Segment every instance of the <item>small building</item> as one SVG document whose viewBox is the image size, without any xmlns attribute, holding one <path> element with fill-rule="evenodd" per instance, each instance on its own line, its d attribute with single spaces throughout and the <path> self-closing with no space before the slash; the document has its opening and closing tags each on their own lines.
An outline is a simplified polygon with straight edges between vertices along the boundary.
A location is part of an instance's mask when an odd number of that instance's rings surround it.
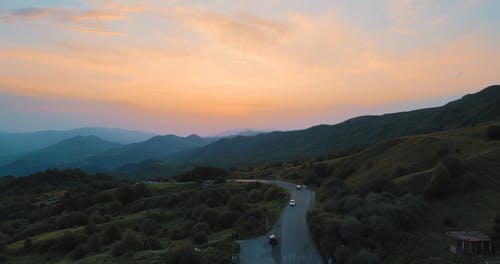
<svg viewBox="0 0 500 264">
<path fill-rule="evenodd" d="M 492 242 L 488 236 L 478 231 L 450 231 L 446 233 L 450 240 L 450 251 L 454 253 L 475 254 L 492 254 L 494 250 Z"/>
</svg>

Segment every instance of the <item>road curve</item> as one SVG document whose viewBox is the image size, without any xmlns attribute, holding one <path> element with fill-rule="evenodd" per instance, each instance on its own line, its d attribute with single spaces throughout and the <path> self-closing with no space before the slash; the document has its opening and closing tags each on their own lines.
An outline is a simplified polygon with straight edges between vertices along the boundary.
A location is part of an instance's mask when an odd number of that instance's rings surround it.
<svg viewBox="0 0 500 264">
<path fill-rule="evenodd" d="M 318 250 L 311 238 L 306 220 L 306 212 L 313 204 L 313 192 L 306 189 L 300 190 L 296 190 L 296 185 L 288 182 L 265 180 L 258 181 L 268 184 L 277 184 L 290 192 L 291 196 L 296 202 L 296 206 L 292 207 L 286 206 L 283 210 L 279 220 L 272 232 L 277 234 L 279 241 L 278 245 L 273 248 L 269 245 L 266 236 L 262 236 L 251 240 L 240 241 L 241 246 L 240 259 L 241 264 L 317 264 L 323 263 Z"/>
</svg>

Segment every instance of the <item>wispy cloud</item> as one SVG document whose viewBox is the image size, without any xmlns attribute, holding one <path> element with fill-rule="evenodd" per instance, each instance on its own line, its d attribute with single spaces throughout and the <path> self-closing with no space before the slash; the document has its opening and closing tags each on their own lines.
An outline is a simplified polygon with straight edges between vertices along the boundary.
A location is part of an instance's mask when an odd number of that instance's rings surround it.
<svg viewBox="0 0 500 264">
<path fill-rule="evenodd" d="M 235 48 L 246 53 L 251 53 L 260 54 L 266 49 L 280 42 L 285 36 L 289 30 L 288 26 L 281 22 L 247 13 L 240 13 L 232 15 L 227 15 L 197 8 L 183 7 L 178 7 L 173 12 L 173 17 L 191 30 L 199 33 L 209 40 L 221 42 L 230 47 Z"/>
<path fill-rule="evenodd" d="M 20 20 L 26 20 L 45 19 L 58 24 L 62 24 L 64 29 L 73 30 L 81 32 L 101 34 L 120 36 L 126 35 L 118 32 L 113 32 L 105 29 L 105 22 L 110 21 L 122 20 L 127 19 L 125 15 L 117 12 L 100 10 L 79 10 L 64 8 L 41 8 L 29 7 L 25 8 L 10 10 L 0 10 L 0 22 L 8 23 Z"/>
</svg>

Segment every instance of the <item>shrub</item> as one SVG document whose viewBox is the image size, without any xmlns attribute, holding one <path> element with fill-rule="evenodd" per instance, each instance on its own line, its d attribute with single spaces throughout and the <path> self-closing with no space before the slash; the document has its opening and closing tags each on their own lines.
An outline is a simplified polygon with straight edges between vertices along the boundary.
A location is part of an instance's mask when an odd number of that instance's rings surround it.
<svg viewBox="0 0 500 264">
<path fill-rule="evenodd" d="M 212 229 L 214 228 L 218 225 L 219 217 L 219 212 L 215 209 L 211 208 L 207 208 L 203 210 L 198 220 L 200 222 L 204 222 L 209 224 L 209 225 Z"/>
<path fill-rule="evenodd" d="M 336 262 L 336 263 L 341 264 L 346 264 L 351 254 L 350 250 L 346 246 L 342 245 L 335 247 L 335 252 L 334 254 Z"/>
<path fill-rule="evenodd" d="M 361 227 L 362 229 L 361 223 L 357 218 L 353 217 L 346 217 L 341 224 L 339 230 L 342 238 L 350 244 L 352 244 L 358 240 L 360 240 L 359 239 L 361 235 Z"/>
<path fill-rule="evenodd" d="M 492 125 L 487 128 L 487 138 L 490 140 L 500 140 L 500 125 Z"/>
<path fill-rule="evenodd" d="M 396 233 L 396 230 L 392 222 L 389 218 L 383 216 L 371 215 L 363 224 L 365 229 L 370 233 L 371 243 L 372 245 L 377 243 L 381 243 L 383 244 L 388 241 L 392 240 Z"/>
<path fill-rule="evenodd" d="M 102 236 L 102 242 L 105 244 L 109 244 L 116 241 L 121 239 L 122 237 L 122 232 L 120 228 L 114 223 L 113 223 L 109 225 L 102 231 L 101 238 Z"/>
<path fill-rule="evenodd" d="M 207 234 L 203 231 L 201 231 L 194 234 L 192 239 L 194 244 L 198 244 L 197 245 L 205 243 L 208 241 Z"/>
<path fill-rule="evenodd" d="M 393 176 L 394 177 L 400 177 L 405 175 L 409 173 L 408 172 L 406 168 L 402 166 L 398 166 L 394 169 Z"/>
<path fill-rule="evenodd" d="M 491 237 L 494 239 L 500 239 L 500 213 L 497 213 L 493 220 L 493 225 Z"/>
<path fill-rule="evenodd" d="M 162 249 L 162 247 L 161 242 L 157 239 L 159 238 L 153 237 L 147 237 L 144 241 L 144 249 L 149 250 L 157 250 Z"/>
<path fill-rule="evenodd" d="M 143 243 L 140 241 L 135 232 L 129 229 L 125 233 L 121 241 L 118 242 L 114 244 L 111 250 L 112 255 L 116 257 L 124 254 L 130 252 L 135 252 L 143 249 Z"/>
<path fill-rule="evenodd" d="M 89 221 L 89 216 L 83 213 L 79 212 L 73 212 L 69 213 L 63 214 L 57 218 L 56 223 L 58 229 L 63 229 L 80 226 L 87 225 Z"/>
<path fill-rule="evenodd" d="M 29 253 L 33 250 L 34 246 L 32 241 L 31 238 L 26 238 L 23 244 L 23 248 L 24 252 Z"/>
<path fill-rule="evenodd" d="M 87 240 L 87 241 L 86 245 L 89 250 L 93 252 L 98 252 L 101 250 L 102 246 L 102 241 L 99 235 L 97 234 L 92 234 Z"/>
<path fill-rule="evenodd" d="M 441 148 L 436 151 L 437 156 L 441 158 L 444 157 L 448 156 L 449 152 L 449 149 L 447 148 Z"/>
<path fill-rule="evenodd" d="M 78 260 L 86 256 L 88 249 L 83 245 L 79 245 L 70 253 L 70 257 L 74 260 Z"/>
<path fill-rule="evenodd" d="M 78 233 L 69 231 L 70 232 L 65 232 L 63 236 L 60 239 L 59 244 L 59 248 L 60 248 L 62 252 L 66 253 L 71 251 L 77 247 L 77 246 L 86 241 L 86 236 Z"/>
<path fill-rule="evenodd" d="M 328 165 L 324 164 L 316 164 L 314 168 L 314 172 L 316 176 L 322 178 L 326 177 L 330 175 L 332 170 Z"/>
<path fill-rule="evenodd" d="M 7 244 L 7 242 L 8 236 L 0 232 L 0 254 L 4 250 Z"/>
<path fill-rule="evenodd" d="M 475 174 L 471 172 L 467 172 L 464 177 L 464 188 L 467 190 L 473 190 L 477 187 L 478 183 Z"/>
<path fill-rule="evenodd" d="M 208 224 L 203 222 L 198 222 L 200 223 L 195 224 L 191 230 L 190 234 L 192 235 L 190 236 L 194 236 L 195 233 L 202 232 L 209 233 L 210 229 L 210 228 Z"/>
<path fill-rule="evenodd" d="M 458 178 L 462 176 L 464 174 L 465 170 L 465 169 L 461 161 L 460 160 L 456 158 L 446 157 L 441 160 L 441 162 L 448 170 L 451 178 Z"/>
<path fill-rule="evenodd" d="M 221 184 L 226 183 L 226 179 L 223 177 L 219 177 L 221 176 L 217 177 L 214 179 L 214 184 Z"/>
<path fill-rule="evenodd" d="M 94 221 L 90 221 L 85 227 L 85 233 L 90 234 L 88 235 L 95 233 L 97 229 L 96 224 Z"/>
<path fill-rule="evenodd" d="M 379 258 L 377 256 L 365 249 L 363 249 L 359 251 L 353 259 L 352 263 L 355 264 L 379 264 L 380 262 Z"/>
<path fill-rule="evenodd" d="M 265 191 L 264 196 L 264 200 L 266 201 L 270 201 L 280 199 L 287 195 L 286 194 L 282 188 L 275 186 L 269 186 L 267 190 Z"/>
<path fill-rule="evenodd" d="M 241 216 L 241 213 L 238 211 L 225 211 L 220 215 L 219 226 L 222 229 L 231 228 L 238 220 Z"/>
<path fill-rule="evenodd" d="M 360 198 L 356 196 L 347 196 L 342 199 L 344 203 L 343 204 L 343 210 L 346 212 L 351 212 L 357 209 L 362 205 L 364 201 Z"/>
<path fill-rule="evenodd" d="M 445 216 L 443 219 L 443 225 L 447 227 L 451 227 L 456 226 L 456 224 L 453 218 L 448 216 Z"/>
<path fill-rule="evenodd" d="M 156 221 L 150 218 L 146 218 L 141 224 L 140 228 L 142 232 L 143 233 L 147 235 L 151 235 L 155 233 L 158 228 Z"/>
<path fill-rule="evenodd" d="M 452 183 L 452 181 L 450 177 L 450 173 L 447 167 L 443 163 L 439 162 L 434 168 L 433 175 L 428 185 L 424 189 L 424 196 L 427 198 L 433 198 L 445 196 L 450 190 Z"/>
<path fill-rule="evenodd" d="M 188 232 L 186 232 L 184 228 L 180 226 L 175 226 L 169 231 L 169 235 L 170 239 L 175 240 L 179 240 L 187 237 L 188 236 Z"/>
<path fill-rule="evenodd" d="M 43 240 L 38 243 L 37 244 L 36 249 L 37 247 L 37 252 L 41 254 L 53 251 L 57 251 L 59 248 L 59 240 L 57 239 L 49 239 L 47 240 Z"/>
<path fill-rule="evenodd" d="M 248 197 L 248 202 L 255 203 L 262 201 L 263 197 L 263 194 L 261 190 L 257 189 L 253 189 L 249 192 Z"/>
<path fill-rule="evenodd" d="M 384 177 L 379 177 L 371 180 L 370 180 L 359 188 L 358 193 L 362 195 L 369 193 L 382 193 L 384 192 L 393 193 L 395 189 L 394 184 L 392 180 Z"/>
<path fill-rule="evenodd" d="M 167 256 L 166 261 L 166 263 L 173 264 L 199 264 L 201 263 L 201 259 L 198 253 L 193 250 L 193 248 L 187 246 L 183 246 L 183 247 L 176 248 L 171 251 Z"/>
<path fill-rule="evenodd" d="M 247 205 L 245 202 L 245 199 L 240 195 L 236 195 L 230 199 L 228 204 L 230 210 L 234 210 L 242 212 L 245 211 L 248 206 Z"/>
</svg>

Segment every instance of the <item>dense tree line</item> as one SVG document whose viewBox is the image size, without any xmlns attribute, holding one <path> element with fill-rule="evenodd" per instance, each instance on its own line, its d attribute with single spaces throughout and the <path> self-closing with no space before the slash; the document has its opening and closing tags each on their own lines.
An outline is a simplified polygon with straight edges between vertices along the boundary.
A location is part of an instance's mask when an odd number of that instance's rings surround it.
<svg viewBox="0 0 500 264">
<path fill-rule="evenodd" d="M 258 233 L 265 233 L 265 218 L 277 218 L 276 212 L 263 204 L 277 200 L 281 201 L 288 195 L 283 189 L 273 186 L 256 183 L 245 184 L 235 183 L 227 183 L 221 180 L 208 184 L 191 183 L 187 184 L 167 184 L 163 187 L 120 181 L 105 176 L 101 179 L 96 175 L 87 175 L 78 170 L 68 170 L 64 171 L 50 170 L 43 173 L 21 178 L 9 178 L 1 180 L 0 204 L 3 214 L 0 218 L 0 252 L 7 252 L 7 257 L 27 255 L 42 256 L 66 256 L 75 260 L 96 254 L 109 253 L 113 258 L 131 258 L 134 252 L 145 250 L 167 250 L 162 256 L 172 260 L 192 257 L 189 263 L 223 263 L 239 250 L 230 237 L 210 244 L 210 235 L 227 230 L 239 234 L 240 238 Z M 206 168 L 197 170 L 204 177 L 227 177 L 221 169 Z M 22 243 L 20 247 L 6 251 L 8 245 L 15 242 Z M 165 245 L 175 245 L 177 242 L 189 246 L 178 248 L 165 248 Z M 21 189 L 26 187 L 26 192 L 12 192 L 11 188 Z M 194 247 L 203 248 L 200 252 L 193 252 Z M 44 183 L 42 174 L 47 176 L 48 181 Z M 40 239 L 40 234 L 46 238 Z"/>
</svg>

